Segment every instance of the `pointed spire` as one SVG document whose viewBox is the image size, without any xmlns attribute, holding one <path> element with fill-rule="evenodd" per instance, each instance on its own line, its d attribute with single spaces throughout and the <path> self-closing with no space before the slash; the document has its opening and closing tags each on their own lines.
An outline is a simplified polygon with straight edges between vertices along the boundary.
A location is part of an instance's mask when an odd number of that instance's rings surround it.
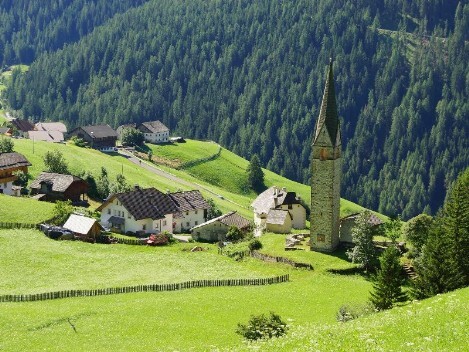
<svg viewBox="0 0 469 352">
<path fill-rule="evenodd" d="M 315 136 L 314 140 L 315 142 L 321 130 L 325 127 L 329 135 L 330 139 L 334 146 L 340 138 L 336 137 L 339 132 L 339 122 L 336 103 L 335 94 L 334 80 L 333 73 L 333 59 L 331 56 L 323 97 L 320 112 L 317 122 L 315 132 Z"/>
</svg>

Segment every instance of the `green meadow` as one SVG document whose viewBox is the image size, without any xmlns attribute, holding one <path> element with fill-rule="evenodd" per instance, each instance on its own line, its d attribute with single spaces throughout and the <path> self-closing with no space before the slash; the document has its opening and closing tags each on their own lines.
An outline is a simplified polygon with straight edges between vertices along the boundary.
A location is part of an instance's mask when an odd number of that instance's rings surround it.
<svg viewBox="0 0 469 352">
<path fill-rule="evenodd" d="M 0 222 L 11 222 L 35 224 L 48 220 L 52 218 L 53 204 L 39 201 L 33 199 L 20 197 L 13 197 L 0 194 Z"/>
</svg>

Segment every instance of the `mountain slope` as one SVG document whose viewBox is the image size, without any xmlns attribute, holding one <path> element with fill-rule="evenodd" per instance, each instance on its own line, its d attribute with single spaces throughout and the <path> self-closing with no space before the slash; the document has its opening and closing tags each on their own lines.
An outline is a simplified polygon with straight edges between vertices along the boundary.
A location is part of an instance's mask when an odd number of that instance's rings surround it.
<svg viewBox="0 0 469 352">
<path fill-rule="evenodd" d="M 469 51 L 469 6 L 460 1 L 442 4 L 441 0 L 380 2 L 365 0 L 354 2 L 325 0 L 288 2 L 272 2 L 267 0 L 231 2 L 211 1 L 157 1 L 153 0 L 113 18 L 74 45 L 57 52 L 39 56 L 26 75 L 13 74 L 12 84 L 5 94 L 12 107 L 35 119 L 63 119 L 71 126 L 105 121 L 115 127 L 121 123 L 159 118 L 175 132 L 187 137 L 214 140 L 248 159 L 256 152 L 265 167 L 297 181 L 309 183 L 310 138 L 319 108 L 329 55 L 334 55 L 338 108 L 342 123 L 345 148 L 343 188 L 345 197 L 385 213 L 400 213 L 407 218 L 425 210 L 434 213 L 442 203 L 446 189 L 458 172 L 469 164 L 468 89 L 467 83 Z M 396 35 L 383 35 L 383 30 L 392 30 Z"/>
</svg>

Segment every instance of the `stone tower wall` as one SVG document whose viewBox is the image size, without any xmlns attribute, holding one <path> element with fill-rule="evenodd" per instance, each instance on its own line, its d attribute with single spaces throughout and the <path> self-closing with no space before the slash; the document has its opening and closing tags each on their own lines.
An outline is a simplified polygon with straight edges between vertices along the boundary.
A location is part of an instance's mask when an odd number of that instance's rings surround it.
<svg viewBox="0 0 469 352">
<path fill-rule="evenodd" d="M 328 252 L 332 251 L 339 245 L 340 183 L 341 169 L 340 146 L 338 148 L 313 146 L 311 190 L 311 248 L 314 250 Z"/>
</svg>

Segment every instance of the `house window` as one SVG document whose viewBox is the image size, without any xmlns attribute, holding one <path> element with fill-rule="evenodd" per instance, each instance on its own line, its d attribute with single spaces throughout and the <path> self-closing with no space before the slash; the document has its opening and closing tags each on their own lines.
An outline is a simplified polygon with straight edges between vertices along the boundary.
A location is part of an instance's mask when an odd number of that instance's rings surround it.
<svg viewBox="0 0 469 352">
<path fill-rule="evenodd" d="M 288 209 L 292 209 L 292 207 L 293 209 L 292 204 L 288 204 Z"/>
<path fill-rule="evenodd" d="M 190 226 L 190 222 L 186 222 L 186 226 L 189 227 Z"/>
<path fill-rule="evenodd" d="M 158 229 L 159 228 L 159 224 L 157 223 L 155 223 L 155 228 Z"/>
<path fill-rule="evenodd" d="M 110 216 L 111 213 L 111 209 L 109 208 L 107 212 Z"/>
<path fill-rule="evenodd" d="M 117 199 L 116 204 L 117 205 L 119 205 L 119 201 Z"/>
<path fill-rule="evenodd" d="M 195 226 L 199 225 L 198 224 L 198 221 L 195 221 Z"/>
<path fill-rule="evenodd" d="M 198 214 L 198 210 L 195 210 L 195 214 L 197 215 Z"/>
<path fill-rule="evenodd" d="M 165 220 L 163 220 L 163 226 L 166 226 L 167 225 L 167 221 Z"/>
<path fill-rule="evenodd" d="M 131 219 L 131 216 L 129 212 L 128 217 L 128 219 Z"/>
<path fill-rule="evenodd" d="M 146 229 L 146 225 L 142 225 L 142 230 L 145 231 Z"/>
<path fill-rule="evenodd" d="M 188 210 L 187 212 L 186 210 L 186 216 L 190 215 L 189 214 Z"/>
</svg>

